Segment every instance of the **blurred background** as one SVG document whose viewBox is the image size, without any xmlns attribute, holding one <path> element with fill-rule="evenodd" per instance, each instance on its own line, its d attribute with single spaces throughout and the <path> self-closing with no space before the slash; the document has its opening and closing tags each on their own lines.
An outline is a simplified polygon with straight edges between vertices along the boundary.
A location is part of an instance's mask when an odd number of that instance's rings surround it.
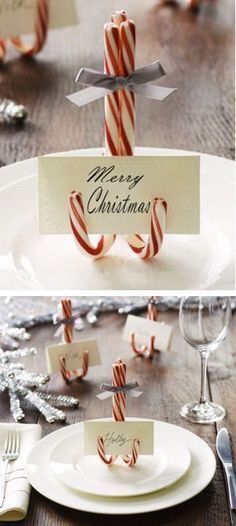
<svg viewBox="0 0 236 526">
<path fill-rule="evenodd" d="M 78 26 L 49 31 L 47 44 L 40 54 L 33 59 L 20 58 L 15 50 L 9 48 L 6 61 L 0 65 L 0 98 L 7 97 L 25 105 L 29 113 L 26 123 L 21 129 L 5 123 L 0 124 L 0 166 L 45 153 L 103 145 L 103 100 L 78 109 L 65 99 L 66 95 L 76 90 L 75 79 L 80 66 L 103 69 L 103 24 L 109 20 L 112 10 L 125 8 L 130 18 L 135 19 L 137 31 L 137 67 L 159 59 L 166 72 L 166 77 L 159 84 L 179 88 L 174 94 L 164 102 L 159 103 L 139 97 L 137 101 L 137 112 L 136 145 L 194 150 L 230 158 L 234 158 L 234 2 L 230 0 L 203 0 L 199 2 L 199 9 L 186 9 L 186 3 L 182 0 L 179 4 L 160 2 L 156 0 L 126 0 L 125 5 L 117 0 L 90 0 L 89 4 L 83 0 L 76 0 L 80 20 Z"/>
</svg>

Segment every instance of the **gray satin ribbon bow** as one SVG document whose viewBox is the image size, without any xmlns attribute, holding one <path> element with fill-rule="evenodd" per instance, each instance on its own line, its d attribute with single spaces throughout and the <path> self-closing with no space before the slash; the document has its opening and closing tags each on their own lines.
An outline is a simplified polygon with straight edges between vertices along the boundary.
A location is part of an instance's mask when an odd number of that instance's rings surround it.
<svg viewBox="0 0 236 526">
<path fill-rule="evenodd" d="M 66 97 L 75 104 L 80 107 L 104 97 L 105 96 L 120 89 L 126 89 L 136 94 L 152 99 L 162 101 L 177 88 L 170 88 L 153 85 L 149 82 L 159 79 L 166 74 L 159 61 L 154 62 L 136 70 L 126 77 L 112 76 L 106 74 L 89 68 L 81 68 L 76 79 L 76 80 L 81 86 L 89 86 Z"/>
<path fill-rule="evenodd" d="M 100 386 L 100 389 L 101 393 L 95 396 L 101 400 L 111 397 L 120 392 L 123 392 L 128 393 L 133 397 L 139 397 L 142 393 L 141 391 L 137 391 L 136 388 L 138 387 L 138 383 L 136 381 L 125 384 L 124 386 L 118 387 L 111 385 L 105 383 Z"/>
</svg>

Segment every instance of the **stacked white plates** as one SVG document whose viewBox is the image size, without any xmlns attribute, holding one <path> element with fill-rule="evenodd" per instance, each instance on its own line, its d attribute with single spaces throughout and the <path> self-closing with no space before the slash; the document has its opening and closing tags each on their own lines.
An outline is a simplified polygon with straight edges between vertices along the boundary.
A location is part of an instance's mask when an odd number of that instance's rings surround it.
<svg viewBox="0 0 236 526">
<path fill-rule="evenodd" d="M 129 468 L 119 459 L 111 468 L 102 463 L 98 456 L 85 456 L 83 452 L 83 422 L 66 427 L 47 436 L 36 444 L 28 457 L 26 469 L 30 483 L 38 492 L 55 502 L 74 509 L 97 513 L 114 514 L 137 514 L 167 508 L 188 500 L 200 492 L 207 486 L 214 476 L 216 464 L 214 455 L 208 445 L 196 435 L 180 427 L 163 422 L 155 421 L 154 425 L 155 435 L 154 456 L 140 456 L 135 467 Z M 129 420 L 143 420 L 137 418 Z"/>
</svg>

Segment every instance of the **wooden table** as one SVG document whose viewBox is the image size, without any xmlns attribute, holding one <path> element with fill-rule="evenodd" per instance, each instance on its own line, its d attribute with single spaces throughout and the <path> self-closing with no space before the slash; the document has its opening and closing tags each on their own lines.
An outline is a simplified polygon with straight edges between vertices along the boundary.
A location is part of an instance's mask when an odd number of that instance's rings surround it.
<svg viewBox="0 0 236 526">
<path fill-rule="evenodd" d="M 137 416 L 163 420 L 183 427 L 192 431 L 205 440 L 215 453 L 216 432 L 222 425 L 226 426 L 235 439 L 236 433 L 236 420 L 235 416 L 236 398 L 236 348 L 235 344 L 236 330 L 235 317 L 233 320 L 231 334 L 210 360 L 208 380 L 208 394 L 210 398 L 226 407 L 228 411 L 225 421 L 219 424 L 206 426 L 187 423 L 179 416 L 179 408 L 188 401 L 192 401 L 198 398 L 200 386 L 200 360 L 197 352 L 187 346 L 180 334 L 178 326 L 178 315 L 174 310 L 159 314 L 159 319 L 173 324 L 174 330 L 171 354 L 156 354 L 153 362 L 134 356 L 128 344 L 121 339 L 125 318 L 116 314 L 107 314 L 100 317 L 97 327 L 86 326 L 84 332 L 76 333 L 77 338 L 97 337 L 100 348 L 103 364 L 95 369 L 89 371 L 87 379 L 69 387 L 65 386 L 59 375 L 54 375 L 47 388 L 52 391 L 78 396 L 81 402 L 79 410 L 67 410 L 67 425 L 87 419 L 109 416 L 111 409 L 110 400 L 101 403 L 95 396 L 102 381 L 111 381 L 111 365 L 113 360 L 120 357 L 126 361 L 129 378 L 136 379 L 144 392 L 138 403 L 131 397 L 128 402 L 128 416 Z M 227 526 L 231 524 L 222 469 L 217 459 L 217 469 L 214 479 L 204 491 L 189 501 L 171 509 L 144 515 L 128 516 L 129 526 L 153 525 L 153 524 L 173 526 Z M 52 526 L 98 526 L 119 525 L 122 519 L 118 517 L 101 516 L 67 509 L 46 499 L 33 490 L 31 495 L 29 511 L 26 520 L 21 523 L 27 526 L 37 525 Z M 32 330 L 32 344 L 38 347 L 38 355 L 27 360 L 27 369 L 45 372 L 45 361 L 44 348 L 46 343 L 52 343 L 55 329 L 50 326 Z M 28 407 L 27 412 L 27 422 L 41 422 L 44 435 L 60 428 L 57 424 L 49 425 Z M 8 400 L 7 396 L 1 396 L 1 421 L 10 421 Z"/>
<path fill-rule="evenodd" d="M 140 66 L 159 58 L 168 75 L 159 84 L 175 87 L 179 90 L 161 104 L 139 97 L 137 103 L 137 128 L 136 145 L 194 150 L 232 158 L 234 154 L 234 4 L 231 0 L 202 0 L 202 8 L 197 15 L 169 5 L 160 6 L 158 0 L 126 0 L 125 6 L 130 16 L 135 19 L 137 26 L 137 65 Z M 16 52 L 9 50 L 8 59 L 0 68 L 0 96 L 12 98 L 26 105 L 29 111 L 29 118 L 24 128 L 18 130 L 6 125 L 0 125 L 0 166 L 48 152 L 70 150 L 76 148 L 102 146 L 104 137 L 103 128 L 103 101 L 95 102 L 79 110 L 65 99 L 66 95 L 76 90 L 74 79 L 81 65 L 102 69 L 103 65 L 103 25 L 113 10 L 123 7 L 120 0 L 90 0 L 89 4 L 83 0 L 76 0 L 80 16 L 80 26 L 50 32 L 47 44 L 36 60 L 20 59 Z"/>
</svg>

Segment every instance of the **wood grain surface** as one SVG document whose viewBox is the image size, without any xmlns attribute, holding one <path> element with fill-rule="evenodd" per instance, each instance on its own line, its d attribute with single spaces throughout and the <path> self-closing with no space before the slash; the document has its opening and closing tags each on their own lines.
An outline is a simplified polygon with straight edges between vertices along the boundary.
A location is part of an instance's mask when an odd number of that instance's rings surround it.
<svg viewBox="0 0 236 526">
<path fill-rule="evenodd" d="M 211 425 L 207 426 L 195 425 L 184 421 L 178 413 L 182 404 L 198 399 L 200 387 L 200 356 L 182 340 L 178 326 L 178 315 L 174 310 L 159 314 L 159 320 L 173 324 L 174 330 L 171 353 L 156 353 L 153 362 L 134 356 L 128 344 L 122 340 L 122 333 L 126 317 L 113 314 L 102 315 L 96 328 L 86 325 L 84 332 L 76 333 L 76 338 L 97 338 L 102 358 L 102 365 L 90 370 L 85 380 L 66 387 L 59 375 L 53 375 L 48 390 L 78 396 L 80 400 L 80 408 L 76 410 L 67 410 L 67 425 L 86 419 L 111 416 L 111 400 L 100 402 L 95 396 L 102 382 L 110 382 L 112 361 L 120 357 L 126 361 L 128 377 L 137 380 L 144 393 L 137 403 L 136 399 L 128 398 L 127 415 L 158 419 L 179 425 L 194 432 L 208 443 L 215 453 L 216 430 L 221 426 Z M 189 526 L 227 526 L 235 523 L 235 516 L 230 517 L 222 469 L 218 458 L 215 478 L 204 491 L 189 501 L 174 508 L 144 515 L 128 516 L 130 526 L 148 525 Z M 221 424 L 227 427 L 232 437 L 236 437 L 236 420 L 235 416 L 236 398 L 236 323 L 234 317 L 231 334 L 210 359 L 208 380 L 208 391 L 212 400 L 222 403 L 228 410 L 227 416 Z M 51 502 L 33 490 L 31 495 L 29 511 L 23 525 L 66 526 L 75 525 L 79 526 L 120 525 L 121 518 L 74 511 Z M 45 345 L 56 341 L 54 335 L 55 329 L 49 326 L 31 330 L 32 336 L 31 344 L 38 347 L 38 355 L 26 360 L 27 369 L 45 372 Z M 27 412 L 27 422 L 41 422 L 44 435 L 60 428 L 57 424 L 49 425 L 28 407 Z M 0 421 L 10 421 L 7 396 L 1 396 Z"/>
<path fill-rule="evenodd" d="M 0 166 L 49 152 L 63 151 L 77 148 L 101 146 L 104 140 L 103 125 L 103 101 L 95 102 L 79 110 L 65 99 L 66 95 L 77 89 L 74 80 L 80 66 L 103 69 L 103 23 L 108 21 L 112 10 L 125 7 L 131 17 L 135 19 L 137 27 L 137 67 L 159 58 L 167 74 L 160 84 L 179 88 L 174 94 L 163 102 L 159 103 L 139 97 L 137 103 L 137 126 L 136 145 L 194 150 L 232 158 L 234 154 L 234 4 L 231 0 L 203 0 L 199 13 L 192 13 L 171 5 L 160 5 L 158 0 L 126 0 L 124 7 L 118 0 L 89 0 L 76 0 L 80 17 L 80 26 L 50 32 L 47 44 L 36 59 L 21 59 L 14 50 L 9 49 L 6 62 L 0 66 L 0 97 L 11 98 L 27 106 L 29 113 L 29 118 L 24 128 L 18 130 L 8 125 L 0 125 Z"/>
</svg>

